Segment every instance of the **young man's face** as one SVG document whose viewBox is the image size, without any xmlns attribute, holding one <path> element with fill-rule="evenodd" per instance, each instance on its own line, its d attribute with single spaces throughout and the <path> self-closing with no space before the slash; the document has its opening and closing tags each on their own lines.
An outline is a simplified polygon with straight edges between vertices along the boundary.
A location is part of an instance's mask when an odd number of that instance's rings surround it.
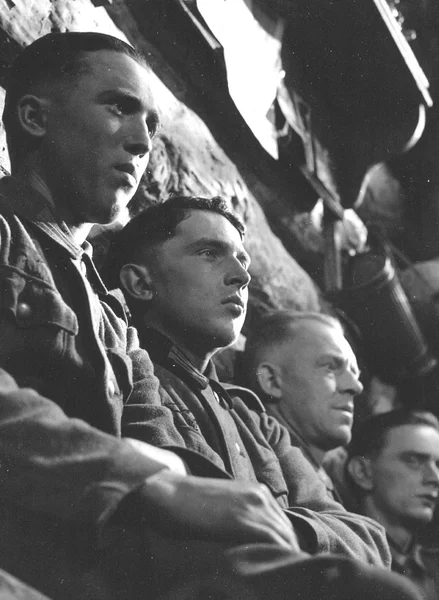
<svg viewBox="0 0 439 600">
<path fill-rule="evenodd" d="M 439 432 L 432 427 L 425 425 L 405 425 L 392 429 L 387 433 L 385 445 L 377 457 L 370 458 L 372 488 L 370 495 L 376 510 L 382 517 L 379 522 L 406 526 L 410 529 L 414 526 L 430 523 L 438 500 L 439 480 Z"/>
<path fill-rule="evenodd" d="M 149 84 L 149 75 L 146 69 L 129 56 L 115 51 L 103 50 L 84 54 L 88 68 L 62 96 L 52 93 L 49 100 L 47 130 L 43 143 L 43 176 L 62 217 L 69 223 L 99 223 L 104 224 L 112 222 L 125 207 L 134 194 L 149 160 L 152 136 L 155 131 L 158 119 Z"/>
<path fill-rule="evenodd" d="M 200 210 L 188 210 L 188 217 L 178 224 L 175 236 L 159 245 L 150 262 L 153 296 L 151 302 L 151 322 L 185 350 L 189 350 L 199 356 L 230 344 L 237 339 L 245 318 L 248 296 L 248 285 L 250 278 L 247 270 L 250 260 L 243 246 L 239 232 L 226 218 L 217 213 Z"/>
<path fill-rule="evenodd" d="M 296 424 L 299 431 L 310 444 L 324 451 L 346 444 L 350 441 L 354 409 L 354 396 L 362 391 L 356 358 L 348 342 L 340 329 L 324 323 L 310 320 L 299 324 L 291 340 L 277 347 L 275 360 L 280 368 L 280 382 L 282 395 L 278 404 L 288 419 Z"/>
</svg>

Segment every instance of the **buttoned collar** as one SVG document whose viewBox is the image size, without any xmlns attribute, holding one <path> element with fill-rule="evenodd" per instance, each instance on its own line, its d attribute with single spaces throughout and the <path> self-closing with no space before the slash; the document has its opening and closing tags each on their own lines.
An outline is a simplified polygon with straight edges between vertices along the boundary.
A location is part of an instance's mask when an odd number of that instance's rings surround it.
<svg viewBox="0 0 439 600">
<path fill-rule="evenodd" d="M 211 360 L 208 365 L 204 374 L 194 367 L 185 353 L 168 338 L 154 328 L 148 327 L 139 332 L 141 346 L 147 350 L 153 362 L 176 371 L 190 384 L 204 390 L 209 386 L 211 380 L 218 381 L 216 370 Z"/>
<path fill-rule="evenodd" d="M 399 545 L 387 534 L 387 537 L 392 556 L 392 562 L 401 572 L 417 570 L 425 573 L 426 569 L 422 556 L 422 546 L 413 540 L 407 550 L 404 549 Z"/>
<path fill-rule="evenodd" d="M 0 206 L 19 216 L 22 220 L 33 224 L 75 260 L 83 260 L 86 265 L 88 278 L 98 292 L 107 294 L 108 292 L 99 275 L 92 260 L 93 252 L 91 244 L 86 241 L 80 247 L 74 240 L 67 225 L 57 217 L 53 207 L 40 192 L 12 176 L 6 176 L 0 179 Z"/>
</svg>

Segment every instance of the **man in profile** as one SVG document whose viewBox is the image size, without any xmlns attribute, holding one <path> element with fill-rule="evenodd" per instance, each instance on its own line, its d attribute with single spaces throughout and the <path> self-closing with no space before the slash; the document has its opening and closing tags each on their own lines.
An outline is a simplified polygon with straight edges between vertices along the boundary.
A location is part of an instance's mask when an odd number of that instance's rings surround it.
<svg viewBox="0 0 439 600">
<path fill-rule="evenodd" d="M 434 511 L 439 499 L 439 421 L 430 412 L 400 409 L 370 417 L 356 427 L 348 450 L 347 475 L 358 497 L 361 513 L 374 519 L 385 527 L 392 555 L 392 570 L 404 575 L 418 586 L 426 600 L 436 600 L 439 593 L 439 550 L 423 548 L 416 538 L 420 532 L 432 522 Z"/>
<path fill-rule="evenodd" d="M 350 442 L 354 413 L 354 398 L 362 391 L 357 360 L 338 320 L 328 315 L 318 313 L 283 310 L 271 313 L 263 317 L 252 330 L 247 340 L 244 358 L 247 379 L 252 388 L 259 393 L 269 414 L 274 417 L 288 429 L 293 444 L 299 446 L 326 486 L 328 491 L 339 501 L 339 494 L 323 465 L 327 452 Z"/>
<path fill-rule="evenodd" d="M 298 448 L 292 446 L 287 430 L 267 414 L 259 399 L 249 390 L 235 386 L 224 386 L 219 382 L 211 359 L 217 351 L 235 341 L 243 324 L 247 306 L 250 258 L 243 245 L 244 226 L 221 198 L 174 197 L 145 211 L 133 219 L 117 237 L 108 261 L 112 287 L 121 284 L 142 344 L 148 351 L 155 366 L 155 372 L 171 400 L 166 403 L 174 415 L 174 424 L 185 440 L 187 447 L 197 451 L 239 481 L 264 483 L 291 521 L 302 549 L 313 555 L 328 552 L 344 554 L 373 563 L 380 544 L 374 522 L 358 520 L 329 498 L 324 487 Z M 142 424 L 147 418 L 148 407 L 140 407 L 130 400 L 125 407 L 126 423 L 125 430 L 130 437 L 149 441 Z"/>
</svg>

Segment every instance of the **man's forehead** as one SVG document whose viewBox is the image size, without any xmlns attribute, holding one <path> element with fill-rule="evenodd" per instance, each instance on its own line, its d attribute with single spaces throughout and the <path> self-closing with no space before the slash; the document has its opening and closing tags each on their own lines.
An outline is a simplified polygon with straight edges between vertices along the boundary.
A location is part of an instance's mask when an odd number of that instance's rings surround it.
<svg viewBox="0 0 439 600">
<path fill-rule="evenodd" d="M 240 248 L 244 248 L 240 234 L 233 224 L 223 215 L 214 211 L 194 209 L 188 209 L 184 219 L 176 226 L 176 235 L 190 243 L 200 239 L 204 239 L 209 238 L 213 240 L 222 241 L 232 243 Z"/>
<path fill-rule="evenodd" d="M 405 424 L 393 428 L 388 431 L 385 438 L 385 444 L 382 450 L 390 454 L 397 454 L 413 452 L 429 454 L 436 456 L 439 460 L 439 432 L 433 427 L 426 424 Z"/>
<path fill-rule="evenodd" d="M 151 79 L 151 72 L 147 66 L 128 54 L 114 50 L 100 50 L 83 52 L 80 57 L 80 61 L 83 67 L 81 74 L 85 76 L 90 75 L 99 75 L 101 79 L 113 80 L 115 84 L 124 85 L 137 85 L 139 81 L 145 86 L 149 86 Z M 136 76 L 136 80 L 133 82 L 133 72 Z"/>
<path fill-rule="evenodd" d="M 312 319 L 299 320 L 291 327 L 292 333 L 292 339 L 296 339 L 301 344 L 305 344 L 314 347 L 318 350 L 326 350 L 330 349 L 353 353 L 349 343 L 345 337 L 341 329 L 336 326 L 326 322 Z"/>
</svg>

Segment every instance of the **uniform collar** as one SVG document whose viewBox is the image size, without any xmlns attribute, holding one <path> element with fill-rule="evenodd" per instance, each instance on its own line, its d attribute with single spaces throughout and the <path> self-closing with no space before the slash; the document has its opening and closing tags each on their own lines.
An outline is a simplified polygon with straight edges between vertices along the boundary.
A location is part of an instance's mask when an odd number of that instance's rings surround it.
<svg viewBox="0 0 439 600">
<path fill-rule="evenodd" d="M 5 208 L 17 215 L 23 220 L 33 224 L 75 260 L 83 260 L 86 265 L 88 278 L 96 290 L 104 294 L 109 293 L 99 275 L 92 260 L 93 252 L 91 244 L 86 241 L 80 247 L 74 240 L 67 225 L 57 217 L 53 207 L 39 191 L 11 176 L 6 176 L 0 179 L 0 206 Z"/>
<path fill-rule="evenodd" d="M 422 546 L 414 540 L 413 540 L 407 550 L 404 549 L 399 545 L 387 534 L 388 541 L 392 556 L 392 564 L 403 573 L 408 570 L 412 571 L 417 569 L 422 572 L 426 570 L 422 555 Z"/>
<path fill-rule="evenodd" d="M 187 381 L 193 385 L 204 390 L 209 386 L 211 380 L 218 381 L 216 370 L 211 360 L 208 365 L 204 374 L 194 367 L 185 353 L 166 336 L 153 328 L 149 327 L 143 329 L 139 334 L 142 347 L 147 350 L 153 362 L 160 365 L 175 371 Z"/>
<path fill-rule="evenodd" d="M 75 259 L 81 258 L 84 251 L 74 240 L 67 226 L 64 222 L 59 220 L 52 206 L 41 193 L 28 185 L 11 176 L 5 176 L 0 181 L 0 199 L 1 205 L 5 207 L 25 220 L 34 224 L 65 249 Z"/>
</svg>

